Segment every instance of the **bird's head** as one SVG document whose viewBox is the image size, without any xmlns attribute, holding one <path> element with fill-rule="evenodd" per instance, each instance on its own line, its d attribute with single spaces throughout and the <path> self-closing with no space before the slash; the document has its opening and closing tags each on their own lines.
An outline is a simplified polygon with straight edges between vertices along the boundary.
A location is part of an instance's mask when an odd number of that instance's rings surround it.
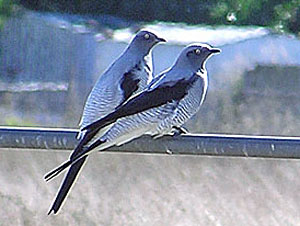
<svg viewBox="0 0 300 226">
<path fill-rule="evenodd" d="M 187 64 L 192 67 L 192 69 L 197 71 L 199 70 L 201 71 L 205 69 L 205 64 L 209 57 L 213 55 L 213 54 L 217 54 L 221 52 L 221 50 L 217 48 L 213 48 L 213 47 L 207 44 L 198 43 L 196 44 L 192 44 L 184 48 L 181 53 L 178 59 L 178 63 L 181 64 Z"/>
<path fill-rule="evenodd" d="M 152 48 L 152 47 L 161 42 L 166 42 L 166 40 L 157 36 L 156 34 L 147 30 L 140 30 L 133 39 L 130 45 L 131 46 L 132 46 L 147 55 Z"/>
</svg>

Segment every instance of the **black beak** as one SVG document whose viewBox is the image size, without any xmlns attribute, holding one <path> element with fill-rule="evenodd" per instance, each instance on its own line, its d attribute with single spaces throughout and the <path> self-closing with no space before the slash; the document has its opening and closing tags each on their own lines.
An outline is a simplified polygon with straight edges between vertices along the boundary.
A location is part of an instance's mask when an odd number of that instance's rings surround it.
<svg viewBox="0 0 300 226">
<path fill-rule="evenodd" d="M 166 42 L 166 40 L 162 38 L 156 37 L 157 42 Z"/>
<path fill-rule="evenodd" d="M 211 48 L 209 51 L 210 53 L 215 54 L 219 54 L 221 51 L 221 49 L 215 48 Z"/>
</svg>

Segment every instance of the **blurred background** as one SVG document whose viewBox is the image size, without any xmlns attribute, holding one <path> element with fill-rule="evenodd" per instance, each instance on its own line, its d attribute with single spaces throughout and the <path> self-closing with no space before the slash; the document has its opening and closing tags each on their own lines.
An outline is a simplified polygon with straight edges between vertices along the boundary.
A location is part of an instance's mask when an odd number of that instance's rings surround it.
<svg viewBox="0 0 300 226">
<path fill-rule="evenodd" d="M 134 34 L 141 28 L 149 28 L 169 42 L 155 47 L 153 51 L 155 74 L 169 67 L 184 46 L 194 42 L 206 42 L 222 49 L 222 54 L 211 58 L 207 64 L 210 82 L 206 101 L 197 115 L 185 125 L 190 132 L 265 135 L 300 136 L 300 0 L 281 1 L 275 0 L 193 0 L 183 1 L 173 0 L 161 1 L 111 0 L 45 1 L 0 0 L 0 125 L 77 128 L 86 98 L 98 77 L 123 51 Z M 300 225 L 299 161 L 281 160 L 175 157 L 102 154 L 91 157 L 60 215 L 47 217 L 46 214 L 62 177 L 46 185 L 42 179 L 43 175 L 68 157 L 68 153 L 30 152 L 18 153 L 11 150 L 0 150 L 1 169 L 0 174 L 0 199 L 5 207 L 0 209 L 0 225 L 109 225 Z"/>
</svg>

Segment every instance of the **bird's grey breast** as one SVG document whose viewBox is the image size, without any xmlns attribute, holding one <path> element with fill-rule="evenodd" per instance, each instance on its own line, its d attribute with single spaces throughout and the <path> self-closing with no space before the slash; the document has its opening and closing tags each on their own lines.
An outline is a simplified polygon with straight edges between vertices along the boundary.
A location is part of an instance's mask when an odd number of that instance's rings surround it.
<svg viewBox="0 0 300 226">
<path fill-rule="evenodd" d="M 159 124 L 157 128 L 157 133 L 167 133 L 174 126 L 180 126 L 186 122 L 190 118 L 198 111 L 205 97 L 207 88 L 207 81 L 205 78 L 201 77 L 196 74 L 194 74 L 191 78 L 189 82 L 189 86 L 186 87 L 186 91 L 184 96 L 179 100 L 177 102 L 173 102 L 173 108 L 172 113 L 167 115 Z"/>
<path fill-rule="evenodd" d="M 179 103 L 178 109 L 182 109 L 183 113 L 183 114 L 187 114 L 188 117 L 190 117 L 198 111 L 205 98 L 208 84 L 207 83 L 207 78 L 206 73 L 202 73 L 200 77 L 198 73 L 195 73 L 191 79 L 191 81 L 187 94 Z"/>
</svg>

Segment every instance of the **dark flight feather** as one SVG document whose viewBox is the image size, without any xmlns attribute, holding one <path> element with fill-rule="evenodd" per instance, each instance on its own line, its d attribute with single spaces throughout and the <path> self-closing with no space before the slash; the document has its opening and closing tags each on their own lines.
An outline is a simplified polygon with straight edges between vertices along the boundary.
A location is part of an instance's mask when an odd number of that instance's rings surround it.
<svg viewBox="0 0 300 226">
<path fill-rule="evenodd" d="M 182 79 L 173 84 L 174 83 L 165 83 L 152 90 L 147 90 L 143 92 L 134 98 L 125 103 L 114 111 L 114 112 L 99 120 L 83 128 L 83 130 L 90 132 L 96 129 L 102 128 L 116 121 L 117 119 L 135 114 L 157 107 L 161 106 L 169 102 L 175 101 L 179 101 L 184 98 L 188 91 L 190 86 L 194 83 L 198 76 L 193 76 L 191 80 L 186 80 Z"/>
</svg>

